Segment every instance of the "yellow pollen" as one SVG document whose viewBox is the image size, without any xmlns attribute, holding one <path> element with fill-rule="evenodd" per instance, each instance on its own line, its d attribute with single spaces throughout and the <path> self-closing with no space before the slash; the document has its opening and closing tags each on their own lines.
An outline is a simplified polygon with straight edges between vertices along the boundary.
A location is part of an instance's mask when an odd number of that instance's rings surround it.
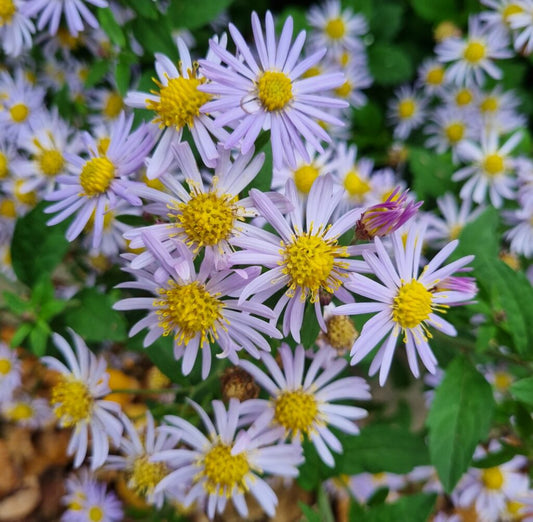
<svg viewBox="0 0 533 522">
<path fill-rule="evenodd" d="M 346 51 L 344 51 L 341 55 L 339 59 L 339 62 L 341 66 L 346 67 L 348 64 L 351 58 L 350 53 Z"/>
<path fill-rule="evenodd" d="M 276 423 L 284 427 L 287 432 L 291 432 L 294 435 L 299 432 L 309 434 L 312 430 L 317 420 L 318 410 L 317 402 L 313 395 L 305 392 L 301 389 L 293 391 L 284 391 L 275 399 L 274 408 L 274 419 Z"/>
<path fill-rule="evenodd" d="M 7 414 L 8 418 L 13 421 L 19 421 L 31 419 L 33 416 L 34 412 L 30 405 L 26 403 L 20 402 L 13 407 L 8 410 Z"/>
<path fill-rule="evenodd" d="M 319 292 L 321 288 L 330 293 L 334 293 L 342 283 L 341 279 L 347 276 L 342 270 L 348 267 L 347 263 L 336 261 L 334 257 L 348 257 L 345 247 L 338 247 L 336 239 L 325 239 L 319 235 L 314 235 L 312 231 L 306 234 L 294 237 L 290 243 L 286 244 L 282 241 L 282 248 L 280 252 L 283 256 L 283 260 L 278 263 L 284 267 L 282 272 L 290 277 L 288 285 L 287 296 L 293 297 L 297 286 L 302 289 L 301 299 L 305 300 L 310 293 L 311 303 L 316 302 L 319 297 Z"/>
<path fill-rule="evenodd" d="M 451 144 L 455 144 L 459 142 L 463 138 L 465 129 L 465 125 L 459 122 L 455 122 L 445 127 L 445 134 L 447 138 Z"/>
<path fill-rule="evenodd" d="M 274 71 L 265 71 L 260 77 L 257 83 L 257 95 L 264 109 L 269 112 L 278 111 L 284 109 L 288 103 L 292 100 L 293 96 L 292 91 L 292 84 L 290 78 L 282 72 Z"/>
<path fill-rule="evenodd" d="M 97 145 L 97 151 L 100 156 L 105 156 L 107 152 L 110 142 L 110 137 L 103 137 L 98 140 Z"/>
<path fill-rule="evenodd" d="M 12 365 L 11 361 L 8 359 L 3 358 L 5 359 L 0 359 L 0 375 L 7 375 L 11 371 Z"/>
<path fill-rule="evenodd" d="M 64 166 L 65 161 L 62 155 L 58 150 L 52 149 L 45 149 L 38 157 L 38 162 L 41 172 L 47 176 L 51 177 L 55 176 L 61 172 Z"/>
<path fill-rule="evenodd" d="M 470 104 L 473 100 L 473 96 L 472 92 L 468 89 L 460 89 L 456 94 L 455 98 L 457 105 L 461 106 L 465 106 Z"/>
<path fill-rule="evenodd" d="M 169 217 L 176 220 L 181 226 L 187 237 L 186 242 L 188 246 L 196 245 L 196 250 L 204 246 L 213 246 L 230 237 L 234 227 L 234 221 L 244 219 L 238 215 L 237 197 L 227 194 L 219 195 L 215 192 L 199 193 L 193 194 L 189 202 L 177 204 L 177 213 L 169 213 Z"/>
<path fill-rule="evenodd" d="M 483 161 L 483 168 L 486 173 L 490 176 L 494 176 L 499 174 L 504 171 L 504 158 L 500 154 L 495 153 L 486 155 Z"/>
<path fill-rule="evenodd" d="M 17 216 L 16 207 L 14 201 L 9 199 L 5 199 L 0 201 L 0 216 L 1 216 L 9 218 L 16 218 Z"/>
<path fill-rule="evenodd" d="M 312 77 L 317 76 L 322 73 L 320 67 L 316 66 L 310 68 L 302 74 L 303 79 L 304 78 L 308 78 Z"/>
<path fill-rule="evenodd" d="M 358 335 L 358 333 L 349 317 L 340 315 L 338 316 L 333 316 L 326 321 L 327 329 L 326 338 L 331 346 L 338 351 L 346 350 L 352 346 Z"/>
<path fill-rule="evenodd" d="M 166 86 L 154 79 L 154 81 L 158 86 L 161 92 L 151 91 L 155 95 L 159 94 L 159 101 L 147 100 L 146 105 L 147 109 L 156 111 L 158 115 L 154 121 L 159 123 L 161 127 L 174 127 L 178 130 L 182 128 L 186 125 L 192 127 L 194 123 L 194 118 L 200 115 L 200 108 L 211 99 L 211 95 L 198 90 L 198 86 L 206 82 L 205 78 L 199 79 L 195 77 L 195 71 L 189 71 L 191 78 L 186 78 L 181 76 L 176 78 L 167 78 L 168 82 Z"/>
<path fill-rule="evenodd" d="M 307 165 L 303 165 L 294 171 L 294 178 L 295 184 L 297 188 L 300 192 L 304 194 L 308 194 L 314 182 L 319 175 L 319 171 L 316 167 L 311 164 Z"/>
<path fill-rule="evenodd" d="M 520 513 L 525 506 L 526 505 L 522 503 L 517 501 L 507 501 L 506 506 L 506 508 L 509 514 L 517 516 L 517 520 L 521 520 Z"/>
<path fill-rule="evenodd" d="M 497 466 L 492 468 L 485 469 L 482 471 L 481 478 L 483 483 L 486 488 L 492 490 L 499 490 L 502 486 L 504 481 L 504 477 L 501 471 Z"/>
<path fill-rule="evenodd" d="M 337 95 L 341 97 L 346 98 L 349 96 L 352 91 L 353 86 L 352 86 L 351 82 L 347 81 L 346 81 L 339 87 L 334 90 L 334 91 Z"/>
<path fill-rule="evenodd" d="M 25 180 L 20 179 L 15 182 L 14 191 L 14 195 L 21 204 L 27 205 L 32 207 L 36 205 L 37 201 L 37 196 L 35 191 L 26 192 L 22 192 L 22 186 Z"/>
<path fill-rule="evenodd" d="M 66 47 L 72 50 L 80 45 L 80 37 L 71 35 L 69 31 L 65 28 L 59 28 L 56 34 L 57 38 L 60 43 L 62 47 Z"/>
<path fill-rule="evenodd" d="M 111 92 L 108 96 L 105 105 L 103 109 L 103 114 L 109 119 L 114 119 L 118 117 L 124 106 L 123 99 L 120 94 L 115 92 Z"/>
<path fill-rule="evenodd" d="M 325 30 L 326 34 L 332 39 L 337 40 L 342 38 L 346 34 L 346 29 L 344 21 L 340 18 L 333 18 L 326 23 Z"/>
<path fill-rule="evenodd" d="M 115 176 L 115 168 L 112 162 L 105 157 L 96 157 L 87 161 L 83 167 L 80 176 L 80 184 L 83 189 L 83 195 L 90 197 L 97 196 L 105 192 L 109 187 Z"/>
<path fill-rule="evenodd" d="M 486 47 L 483 42 L 474 40 L 469 42 L 466 46 L 463 52 L 463 56 L 465 60 L 471 64 L 476 64 L 480 62 L 486 55 Z"/>
<path fill-rule="evenodd" d="M 168 470 L 164 462 L 150 462 L 148 456 L 144 455 L 135 459 L 130 479 L 127 485 L 139 495 L 146 495 L 151 493 L 159 482 L 168 474 Z"/>
<path fill-rule="evenodd" d="M 513 380 L 510 374 L 506 372 L 501 371 L 499 372 L 495 372 L 494 377 L 494 384 L 495 388 L 501 392 L 507 391 L 512 384 Z"/>
<path fill-rule="evenodd" d="M 345 176 L 343 184 L 345 189 L 352 198 L 362 199 L 364 195 L 368 193 L 371 189 L 370 184 L 365 180 L 361 178 L 356 170 L 352 170 Z"/>
<path fill-rule="evenodd" d="M 398 114 L 401 119 L 407 119 L 411 118 L 414 114 L 416 110 L 416 105 L 415 101 L 411 98 L 405 98 L 399 102 L 398 107 Z"/>
<path fill-rule="evenodd" d="M 509 17 L 513 15 L 522 13 L 524 11 L 523 7 L 517 4 L 511 3 L 504 8 L 502 12 L 502 17 L 505 23 L 509 23 Z"/>
<path fill-rule="evenodd" d="M 58 383 L 53 387 L 50 401 L 54 409 L 54 413 L 64 427 L 71 427 L 76 425 L 81 422 L 89 420 L 91 416 L 94 401 L 85 383 L 79 380 L 71 379 L 62 376 Z"/>
<path fill-rule="evenodd" d="M 13 0 L 0 0 L 0 27 L 6 24 L 10 24 L 13 16 L 16 11 L 16 7 L 14 4 Z"/>
<path fill-rule="evenodd" d="M 172 280 L 168 280 L 169 288 L 162 288 L 158 290 L 162 298 L 154 300 L 154 306 L 159 307 L 156 312 L 159 317 L 159 326 L 164 329 L 164 335 L 168 335 L 173 332 L 178 343 L 187 345 L 196 335 L 200 335 L 200 347 L 207 339 L 211 342 L 218 338 L 217 326 L 224 328 L 223 319 L 221 312 L 224 305 L 215 295 L 211 295 L 202 284 L 196 281 L 185 285 L 178 285 Z"/>
<path fill-rule="evenodd" d="M 432 312 L 432 294 L 425 288 L 426 287 L 414 278 L 410 283 L 403 283 L 399 289 L 397 294 L 394 298 L 392 315 L 395 322 L 399 324 L 402 328 L 414 328 L 427 319 Z"/>
<path fill-rule="evenodd" d="M 224 495 L 228 498 L 232 496 L 235 487 L 242 494 L 247 488 L 245 482 L 245 478 L 251 468 L 245 454 L 231 455 L 231 447 L 222 443 L 216 443 L 207 453 L 204 458 L 204 467 L 202 474 L 206 477 L 205 488 L 209 494 Z"/>
<path fill-rule="evenodd" d="M 5 179 L 7 176 L 9 172 L 9 164 L 7 156 L 4 153 L 0 152 L 0 179 Z"/>
<path fill-rule="evenodd" d="M 13 121 L 17 123 L 21 123 L 25 121 L 29 115 L 30 111 L 27 105 L 23 103 L 19 103 L 14 105 L 10 109 L 10 114 Z"/>
<path fill-rule="evenodd" d="M 463 226 L 459 224 L 454 224 L 454 225 L 450 227 L 449 235 L 449 239 L 452 240 L 458 239 L 461 232 L 463 228 Z"/>
<path fill-rule="evenodd" d="M 444 68 L 441 66 L 435 66 L 428 71 L 426 75 L 426 81 L 428 85 L 434 86 L 438 86 L 442 84 L 444 77 Z"/>
<path fill-rule="evenodd" d="M 487 112 L 495 112 L 498 110 L 499 106 L 499 101 L 497 97 L 493 96 L 488 96 L 481 102 L 480 107 L 481 111 L 486 113 Z"/>
<path fill-rule="evenodd" d="M 91 522 L 101 522 L 104 518 L 104 513 L 102 509 L 98 506 L 93 506 L 89 509 L 88 513 L 88 517 Z"/>
</svg>

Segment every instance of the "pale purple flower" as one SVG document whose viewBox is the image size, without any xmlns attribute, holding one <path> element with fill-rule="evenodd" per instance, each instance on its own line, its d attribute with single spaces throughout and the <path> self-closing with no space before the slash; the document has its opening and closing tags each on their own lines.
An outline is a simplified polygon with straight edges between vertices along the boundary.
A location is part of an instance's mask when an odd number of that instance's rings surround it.
<svg viewBox="0 0 533 522">
<path fill-rule="evenodd" d="M 6 55 L 13 57 L 18 57 L 23 51 L 32 48 L 32 35 L 35 31 L 34 25 L 31 19 L 29 9 L 32 2 L 24 0 L 7 0 L 0 18 L 0 45 Z"/>
<path fill-rule="evenodd" d="M 513 38 L 515 50 L 519 53 L 523 53 L 529 55 L 533 50 L 533 0 L 519 0 L 515 3 L 521 10 L 510 15 L 508 19 L 510 25 L 514 32 Z"/>
<path fill-rule="evenodd" d="M 41 428 L 52 421 L 54 418 L 52 411 L 48 404 L 48 402 L 45 398 L 32 397 L 26 393 L 18 393 L 10 400 L 0 402 L 0 408 L 3 416 L 7 421 L 32 430 Z"/>
<path fill-rule="evenodd" d="M 507 223 L 514 226 L 505 233 L 505 237 L 510 243 L 510 251 L 515 254 L 522 255 L 527 258 L 533 257 L 533 205 L 504 212 L 504 217 Z"/>
<path fill-rule="evenodd" d="M 411 132 L 422 124 L 426 117 L 426 109 L 428 101 L 421 92 L 417 92 L 414 88 L 404 85 L 397 89 L 394 94 L 395 96 L 389 103 L 388 111 L 387 115 L 390 122 L 395 126 L 394 131 L 394 138 L 404 140 L 408 138 Z"/>
<path fill-rule="evenodd" d="M 19 360 L 14 349 L 10 349 L 6 344 L 0 341 L 0 404 L 10 400 L 14 391 L 21 383 L 21 369 Z"/>
</svg>

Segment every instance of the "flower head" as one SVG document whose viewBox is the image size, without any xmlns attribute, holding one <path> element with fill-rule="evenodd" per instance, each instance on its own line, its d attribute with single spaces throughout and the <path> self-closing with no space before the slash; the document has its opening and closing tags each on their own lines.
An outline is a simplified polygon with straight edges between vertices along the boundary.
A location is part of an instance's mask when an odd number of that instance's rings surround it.
<svg viewBox="0 0 533 522">
<path fill-rule="evenodd" d="M 21 383 L 20 366 L 20 362 L 15 351 L 2 342 L 0 342 L 0 403 L 9 400 L 11 398 L 14 391 Z"/>
</svg>

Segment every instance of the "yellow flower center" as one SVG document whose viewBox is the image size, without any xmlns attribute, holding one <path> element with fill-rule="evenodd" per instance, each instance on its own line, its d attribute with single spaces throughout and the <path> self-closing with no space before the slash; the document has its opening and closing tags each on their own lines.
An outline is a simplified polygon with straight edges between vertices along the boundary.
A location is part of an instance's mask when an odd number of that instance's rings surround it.
<svg viewBox="0 0 533 522">
<path fill-rule="evenodd" d="M 501 392 L 507 391 L 511 385 L 513 381 L 511 375 L 506 372 L 501 371 L 499 372 L 495 372 L 494 377 L 494 384 L 495 388 Z"/>
<path fill-rule="evenodd" d="M 327 22 L 325 27 L 325 31 L 329 38 L 336 40 L 341 39 L 345 35 L 346 31 L 346 27 L 344 21 L 340 18 L 333 18 Z"/>
<path fill-rule="evenodd" d="M 58 150 L 52 149 L 45 149 L 38 157 L 38 161 L 39 167 L 43 174 L 50 177 L 56 176 L 64 168 L 65 161 L 62 155 Z"/>
<path fill-rule="evenodd" d="M 264 109 L 270 112 L 282 110 L 293 99 L 292 88 L 292 84 L 290 78 L 282 72 L 274 71 L 265 71 L 260 77 L 257 83 L 257 95 Z"/>
<path fill-rule="evenodd" d="M 340 65 L 344 67 L 346 67 L 348 64 L 351 58 L 350 53 L 346 51 L 344 51 L 340 56 L 339 61 Z"/>
<path fill-rule="evenodd" d="M 84 382 L 66 377 L 61 377 L 58 383 L 53 387 L 50 401 L 54 409 L 54 413 L 64 427 L 71 427 L 81 422 L 89 420 L 91 416 L 94 403 L 94 400 Z"/>
<path fill-rule="evenodd" d="M 352 170 L 345 176 L 343 184 L 345 189 L 352 198 L 362 199 L 364 195 L 368 193 L 371 189 L 370 184 L 365 180 L 361 178 L 356 170 Z"/>
<path fill-rule="evenodd" d="M 69 31 L 65 28 L 59 27 L 56 35 L 59 42 L 62 47 L 66 47 L 73 50 L 80 45 L 80 37 L 71 35 Z"/>
<path fill-rule="evenodd" d="M 459 142 L 463 138 L 465 129 L 465 125 L 459 122 L 455 122 L 445 127 L 445 134 L 447 138 L 451 144 L 455 144 Z"/>
<path fill-rule="evenodd" d="M 30 405 L 26 403 L 22 402 L 18 403 L 7 412 L 8 418 L 13 421 L 19 421 L 31 419 L 33 416 L 34 412 Z"/>
<path fill-rule="evenodd" d="M 452 226 L 451 227 L 449 233 L 449 239 L 452 240 L 458 239 L 461 232 L 463 228 L 461 224 L 456 224 Z"/>
<path fill-rule="evenodd" d="M 114 221 L 115 213 L 109 209 L 107 204 L 104 209 L 103 224 L 103 230 L 109 230 Z M 94 209 L 84 229 L 87 233 L 94 229 L 95 217 L 95 211 Z"/>
<path fill-rule="evenodd" d="M 97 151 L 100 156 L 105 156 L 109 147 L 110 141 L 110 137 L 103 137 L 98 140 L 97 145 Z"/>
<path fill-rule="evenodd" d="M 11 361 L 8 359 L 3 358 L 5 359 L 0 359 L 0 375 L 7 375 L 11 371 L 12 365 Z"/>
<path fill-rule="evenodd" d="M 483 161 L 483 168 L 486 173 L 490 176 L 494 176 L 503 172 L 504 168 L 504 157 L 497 153 L 496 153 L 486 155 Z"/>
<path fill-rule="evenodd" d="M 486 47 L 484 43 L 480 41 L 472 41 L 468 42 L 463 52 L 463 56 L 465 60 L 471 64 L 478 64 L 486 55 Z"/>
<path fill-rule="evenodd" d="M 472 92 L 468 89 L 460 89 L 456 94 L 455 98 L 457 105 L 461 106 L 465 106 L 470 104 L 473 100 L 473 96 Z"/>
<path fill-rule="evenodd" d="M 0 179 L 5 179 L 7 176 L 9 172 L 9 164 L 7 156 L 4 153 L 0 152 Z"/>
<path fill-rule="evenodd" d="M 313 66 L 303 73 L 302 76 L 303 78 L 307 78 L 317 76 L 322 73 L 320 67 L 316 66 Z"/>
<path fill-rule="evenodd" d="M 224 306 L 223 302 L 219 301 L 216 296 L 210 294 L 201 283 L 195 281 L 185 285 L 178 285 L 172 280 L 168 280 L 169 288 L 162 288 L 158 291 L 162 298 L 154 301 L 154 306 L 160 307 L 156 312 L 159 317 L 159 326 L 165 330 L 164 336 L 174 332 L 178 343 L 187 345 L 194 336 L 200 335 L 200 346 L 208 339 L 212 343 L 217 337 L 217 323 L 221 324 L 222 316 L 221 311 Z"/>
<path fill-rule="evenodd" d="M 168 470 L 164 462 L 150 462 L 148 456 L 144 455 L 135 459 L 131 475 L 128 486 L 140 495 L 146 495 L 151 493 L 159 482 L 168 474 Z"/>
<path fill-rule="evenodd" d="M 14 105 L 10 109 L 10 114 L 13 121 L 17 123 L 21 123 L 25 121 L 29 115 L 30 111 L 27 105 L 23 103 L 19 103 Z"/>
<path fill-rule="evenodd" d="M 274 406 L 274 420 L 288 431 L 294 434 L 298 432 L 309 434 L 313 428 L 318 412 L 318 407 L 317 402 L 313 395 L 305 392 L 301 389 L 293 391 L 284 391 L 275 399 Z"/>
<path fill-rule="evenodd" d="M 294 178 L 295 184 L 298 190 L 304 194 L 308 194 L 314 182 L 319 175 L 319 171 L 316 167 L 311 164 L 307 165 L 304 165 L 298 168 L 294 173 Z"/>
<path fill-rule="evenodd" d="M 402 328 L 414 328 L 424 321 L 428 319 L 432 311 L 432 294 L 417 280 L 413 279 L 410 283 L 403 283 L 394 298 L 392 315 L 395 322 L 399 324 Z"/>
<path fill-rule="evenodd" d="M 15 204 L 13 200 L 7 199 L 5 199 L 0 201 L 0 216 L 1 216 L 9 218 L 16 218 L 17 214 Z"/>
<path fill-rule="evenodd" d="M 524 11 L 523 7 L 517 4 L 515 4 L 511 3 L 504 8 L 502 12 L 502 17 L 504 21 L 504 22 L 508 23 L 509 21 L 509 17 L 513 15 L 522 13 Z"/>
<path fill-rule="evenodd" d="M 434 33 L 434 37 L 437 42 L 440 42 L 452 36 L 457 36 L 461 34 L 460 30 L 453 22 L 447 21 L 443 21 L 435 28 Z"/>
<path fill-rule="evenodd" d="M 13 0 L 0 0 L 0 27 L 6 24 L 10 24 L 12 18 L 16 11 L 16 7 L 14 4 Z"/>
<path fill-rule="evenodd" d="M 407 98 L 400 101 L 398 105 L 398 114 L 401 119 L 406 119 L 411 118 L 414 114 L 416 109 L 416 105 L 415 101 L 411 98 Z"/>
<path fill-rule="evenodd" d="M 321 287 L 332 294 L 342 283 L 341 279 L 347 275 L 340 270 L 348 268 L 347 263 L 336 261 L 335 256 L 348 257 L 345 247 L 337 247 L 337 240 L 331 238 L 326 240 L 319 235 L 314 235 L 312 231 L 306 234 L 295 237 L 287 244 L 281 242 L 282 248 L 280 252 L 283 256 L 283 261 L 279 262 L 284 267 L 282 272 L 290 277 L 289 288 L 286 293 L 289 297 L 293 297 L 297 286 L 303 289 L 301 299 L 305 300 L 310 293 L 312 303 L 317 301 Z"/>
<path fill-rule="evenodd" d="M 442 84 L 444 77 L 445 72 L 443 66 L 435 66 L 428 71 L 426 75 L 426 81 L 428 85 L 434 86 L 438 86 Z"/>
<path fill-rule="evenodd" d="M 209 494 L 224 495 L 229 498 L 232 494 L 235 486 L 240 493 L 246 491 L 247 487 L 244 480 L 250 469 L 250 466 L 245 454 L 231 455 L 231 447 L 222 443 L 218 443 L 211 448 L 204 457 L 204 467 L 202 474 L 206 477 L 205 488 Z"/>
<path fill-rule="evenodd" d="M 123 99 L 119 93 L 115 92 L 111 92 L 108 96 L 105 105 L 103 109 L 103 114 L 109 119 L 114 119 L 118 117 L 124 106 Z"/>
<path fill-rule="evenodd" d="M 326 336 L 327 340 L 332 347 L 338 351 L 345 350 L 351 347 L 358 335 L 358 333 L 349 317 L 340 315 L 338 316 L 333 316 L 329 318 L 326 324 L 327 326 L 327 331 Z"/>
<path fill-rule="evenodd" d="M 83 195 L 90 197 L 96 196 L 105 192 L 109 187 L 115 176 L 115 168 L 112 162 L 105 157 L 96 157 L 87 161 L 83 167 L 80 176 L 80 184 L 84 191 Z"/>
<path fill-rule="evenodd" d="M 154 122 L 159 122 L 160 126 L 174 127 L 178 130 L 184 127 L 186 124 L 192 127 L 194 123 L 194 118 L 200 116 L 200 108 L 211 99 L 211 95 L 198 90 L 198 86 L 202 85 L 206 80 L 204 77 L 199 79 L 195 77 L 195 72 L 190 72 L 191 78 L 186 78 L 181 76 L 176 78 L 167 78 L 168 82 L 166 86 L 154 80 L 160 89 L 159 96 L 159 101 L 147 100 L 146 105 L 148 109 L 156 111 L 158 115 Z M 157 91 L 150 91 L 157 95 Z"/>
<path fill-rule="evenodd" d="M 175 219 L 181 226 L 188 239 L 186 243 L 190 246 L 196 244 L 197 248 L 216 245 L 230 237 L 234 227 L 234 221 L 244 219 L 238 215 L 237 197 L 227 194 L 219 195 L 214 192 L 194 194 L 188 202 L 176 205 L 179 212 L 169 214 L 169 217 Z"/>
<path fill-rule="evenodd" d="M 517 501 L 507 501 L 506 506 L 507 512 L 511 515 L 516 515 L 516 520 L 521 520 L 520 513 L 525 506 L 526 505 L 522 503 Z"/>
<path fill-rule="evenodd" d="M 487 489 L 495 490 L 499 490 L 502 486 L 504 481 L 504 477 L 501 471 L 497 466 L 492 468 L 488 468 L 483 470 L 481 476 L 482 481 L 484 485 Z"/>
<path fill-rule="evenodd" d="M 493 96 L 488 96 L 480 103 L 480 108 L 482 112 L 495 112 L 498 110 L 499 106 L 499 101 L 497 97 Z"/>
<path fill-rule="evenodd" d="M 334 90 L 335 93 L 340 97 L 347 98 L 350 94 L 352 91 L 353 86 L 352 86 L 351 82 L 347 81 L 345 81 L 342 85 Z"/>
<path fill-rule="evenodd" d="M 89 509 L 88 513 L 88 517 L 91 522 L 101 522 L 104 518 L 104 513 L 102 509 L 98 506 L 93 506 Z"/>
<path fill-rule="evenodd" d="M 36 205 L 37 201 L 37 196 L 35 191 L 26 192 L 22 192 L 22 186 L 25 180 L 20 179 L 15 182 L 14 191 L 14 195 L 21 204 L 27 205 L 32 207 Z"/>
</svg>

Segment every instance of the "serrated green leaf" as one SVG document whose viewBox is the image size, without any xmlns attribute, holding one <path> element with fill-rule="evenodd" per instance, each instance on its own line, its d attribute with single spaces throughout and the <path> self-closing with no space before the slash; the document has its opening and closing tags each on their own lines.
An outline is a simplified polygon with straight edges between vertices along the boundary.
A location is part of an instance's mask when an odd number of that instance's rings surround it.
<svg viewBox="0 0 533 522">
<path fill-rule="evenodd" d="M 419 199 L 424 199 L 428 197 L 438 197 L 449 191 L 453 190 L 454 184 L 451 178 L 453 173 L 456 169 L 452 161 L 451 154 L 440 154 L 421 148 L 414 147 L 409 150 L 408 160 L 410 169 L 413 174 L 413 188 Z"/>
<path fill-rule="evenodd" d="M 451 492 L 470 464 L 476 445 L 488 436 L 494 408 L 494 401 L 491 387 L 485 379 L 465 357 L 459 356 L 447 367 L 444 379 L 436 390 L 427 421 L 429 432 L 429 449 L 432 463 L 435 467 L 445 491 Z"/>
<path fill-rule="evenodd" d="M 382 43 L 378 42 L 368 49 L 369 67 L 376 84 L 386 86 L 396 85 L 410 80 L 414 71 L 412 62 L 408 54 L 400 48 L 391 44 Z"/>
<path fill-rule="evenodd" d="M 31 287 L 39 278 L 48 276 L 61 261 L 69 247 L 69 243 L 64 236 L 68 223 L 63 222 L 51 227 L 46 226 L 46 221 L 51 218 L 42 211 L 49 203 L 42 202 L 26 215 L 18 219 L 16 223 L 11 245 L 12 266 L 19 280 Z"/>
<path fill-rule="evenodd" d="M 201 6 L 196 3 L 185 0 L 172 0 L 167 10 L 167 14 L 174 28 L 179 28 L 196 29 L 205 25 L 213 21 L 222 11 L 230 6 L 233 0 L 202 0 Z"/>
<path fill-rule="evenodd" d="M 429 519 L 434 508 L 437 495 L 433 494 L 418 493 L 413 495 L 405 496 L 401 498 L 396 502 L 388 503 L 373 507 L 366 512 L 361 518 L 357 518 L 357 522 L 397 522 L 401 521 L 418 522 L 425 522 Z"/>
<path fill-rule="evenodd" d="M 120 47 L 124 47 L 126 43 L 126 39 L 121 27 L 116 20 L 114 15 L 110 8 L 98 8 L 97 16 L 101 27 L 105 33 L 109 36 L 111 42 Z"/>
<path fill-rule="evenodd" d="M 510 390 L 511 394 L 518 400 L 527 404 L 533 405 L 533 377 L 529 377 L 515 382 L 511 385 Z"/>
</svg>

